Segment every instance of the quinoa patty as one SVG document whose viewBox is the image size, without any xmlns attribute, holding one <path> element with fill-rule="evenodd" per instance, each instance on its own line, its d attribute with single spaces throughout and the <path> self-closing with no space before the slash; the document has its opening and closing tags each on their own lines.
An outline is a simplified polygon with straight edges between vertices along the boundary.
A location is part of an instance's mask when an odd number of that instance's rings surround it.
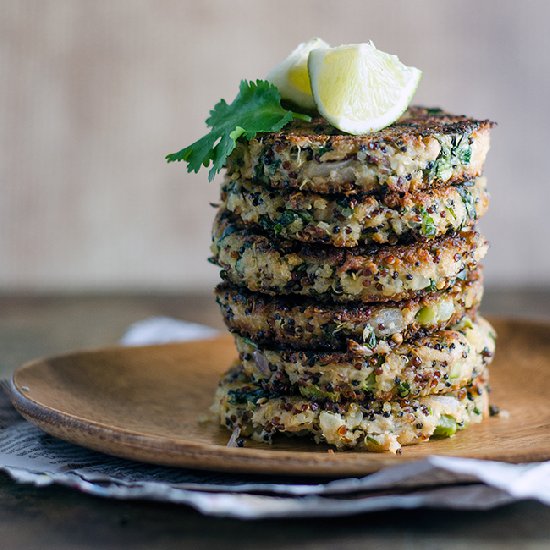
<svg viewBox="0 0 550 550">
<path fill-rule="evenodd" d="M 354 346 L 346 352 L 292 351 L 259 347 L 252 341 L 239 336 L 235 337 L 243 372 L 254 381 L 269 389 L 282 394 L 300 394 L 305 398 L 341 401 L 391 400 L 408 397 L 412 398 L 447 393 L 469 384 L 480 375 L 493 358 L 495 336 L 494 329 L 481 317 L 476 324 L 467 318 L 452 329 L 442 330 L 392 349 L 383 342 L 379 343 L 374 339 L 367 344 Z"/>
<path fill-rule="evenodd" d="M 270 239 L 264 235 L 246 230 L 223 211 L 216 217 L 213 230 L 212 261 L 222 268 L 221 276 L 234 284 L 271 295 L 284 294 L 302 295 L 339 302 L 360 301 L 366 302 L 395 301 L 411 298 L 423 291 L 435 291 L 453 287 L 457 280 L 465 280 L 468 271 L 474 269 L 487 250 L 487 242 L 477 232 L 471 231 L 406 245 L 382 246 L 375 245 L 345 249 Z"/>
<path fill-rule="evenodd" d="M 311 437 L 318 443 L 326 442 L 340 449 L 353 448 L 357 450 L 397 452 L 401 446 L 419 443 L 433 436 L 448 437 L 472 423 L 480 423 L 488 414 L 488 393 L 486 385 L 487 371 L 470 385 L 444 395 L 402 399 L 394 401 L 377 401 L 366 403 L 349 402 L 313 401 L 297 396 L 277 396 L 250 381 L 238 366 L 230 370 L 221 381 L 217 391 L 213 408 L 219 416 L 221 425 L 242 435 L 260 441 L 269 442 L 276 433 Z"/>
<path fill-rule="evenodd" d="M 395 244 L 404 237 L 419 239 L 433 238 L 454 231 L 469 227 L 487 211 L 489 201 L 484 177 L 476 180 L 416 193 L 387 193 L 381 197 L 366 194 L 325 196 L 316 193 L 297 191 L 275 191 L 247 180 L 226 180 L 222 187 L 222 207 L 238 216 L 245 225 L 260 226 L 269 233 L 289 239 L 305 242 L 330 244 L 339 247 L 353 247 L 360 244 L 385 243 Z"/>
<path fill-rule="evenodd" d="M 295 297 L 272 297 L 223 283 L 216 288 L 216 297 L 227 327 L 230 331 L 251 339 L 261 345 L 275 344 L 293 349 L 341 350 L 346 348 L 347 340 L 363 343 L 374 336 L 378 341 L 386 341 L 391 346 L 450 326 L 460 321 L 465 314 L 474 317 L 483 294 L 482 269 L 478 268 L 463 281 L 459 280 L 451 290 L 427 293 L 403 302 L 378 304 L 340 304 L 320 303 L 309 298 Z"/>
<path fill-rule="evenodd" d="M 495 124 L 487 120 L 479 121 L 463 116 L 452 115 L 439 109 L 411 107 L 397 122 L 379 131 L 360 136 L 345 134 L 318 117 L 309 122 L 294 120 L 280 132 L 259 134 L 248 143 L 239 142 L 228 160 L 227 172 L 232 179 L 249 179 L 276 188 L 292 188 L 322 193 L 370 192 L 387 188 L 401 192 L 412 191 L 471 179 L 481 175 L 489 144 L 490 129 Z"/>
</svg>

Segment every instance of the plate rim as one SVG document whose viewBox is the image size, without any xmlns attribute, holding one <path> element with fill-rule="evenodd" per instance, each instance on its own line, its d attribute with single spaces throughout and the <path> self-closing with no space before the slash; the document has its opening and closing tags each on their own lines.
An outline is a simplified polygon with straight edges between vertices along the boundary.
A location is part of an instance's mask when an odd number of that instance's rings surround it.
<svg viewBox="0 0 550 550">
<path fill-rule="evenodd" d="M 41 404 L 27 397 L 12 378 L 8 387 L 9 397 L 14 407 L 25 419 L 49 434 L 65 441 L 109 455 L 144 463 L 209 471 L 219 471 L 239 473 L 266 474 L 266 462 L 273 467 L 272 474 L 341 477 L 345 475 L 374 473 L 385 466 L 418 460 L 418 457 L 396 457 L 392 455 L 374 455 L 357 452 L 353 453 L 349 452 L 345 453 L 346 461 L 338 460 L 344 453 L 323 451 L 318 453 L 300 451 L 247 448 L 236 448 L 187 440 L 183 440 L 166 445 L 166 438 L 152 434 L 145 436 L 133 431 L 122 428 L 113 429 L 99 422 L 84 420 L 75 416 Z M 73 438 L 61 437 L 60 433 L 67 429 L 73 430 L 73 434 L 84 432 L 109 437 L 110 442 L 115 441 L 120 444 L 120 453 L 107 453 L 103 447 L 80 443 L 77 437 Z M 298 454 L 303 468 L 314 467 L 311 473 L 296 470 L 290 471 L 281 466 L 288 460 L 296 460 Z M 151 451 L 158 458 L 151 462 L 138 459 L 130 452 L 125 452 L 132 449 Z M 202 468 L 194 460 L 198 456 L 205 457 L 212 461 L 210 465 Z M 159 454 L 164 449 L 174 456 L 174 460 L 163 460 Z M 32 366 L 42 360 L 36 360 L 21 367 Z M 147 440 L 155 440 L 159 446 L 153 447 Z M 361 457 L 363 464 L 355 464 Z M 261 453 L 262 464 L 257 462 Z M 318 460 L 319 455 L 323 455 L 323 461 Z M 100 348 L 96 351 L 106 351 L 106 348 Z M 357 461 L 350 460 L 353 454 Z M 193 460 L 185 465 L 186 459 Z M 337 466 L 340 472 L 334 472 Z"/>
<path fill-rule="evenodd" d="M 16 368 L 6 386 L 7 393 L 15 409 L 27 420 L 49 434 L 68 442 L 106 454 L 130 460 L 173 467 L 190 468 L 199 470 L 262 474 L 270 473 L 275 475 L 330 477 L 334 478 L 352 475 L 361 475 L 375 472 L 387 466 L 396 466 L 436 456 L 456 456 L 427 453 L 423 457 L 359 452 L 328 452 L 324 449 L 319 452 L 228 447 L 212 443 L 204 443 L 182 438 L 178 441 L 153 434 L 143 434 L 120 427 L 115 429 L 95 420 L 88 420 L 38 402 L 25 394 L 25 386 L 17 383 L 17 376 L 27 369 L 57 359 L 80 355 L 120 351 L 132 349 L 137 351 L 155 348 L 163 348 L 231 338 L 230 334 L 222 334 L 216 339 L 204 339 L 187 342 L 140 346 L 111 346 L 93 349 L 84 349 L 31 360 Z M 509 462 L 533 462 L 550 459 L 550 453 L 537 455 L 531 450 L 529 454 L 520 451 L 512 456 L 493 455 L 475 459 Z M 550 320 L 489 316 L 490 321 L 527 324 L 550 330 Z M 116 454 L 113 450 L 106 451 L 104 446 L 84 443 L 81 433 L 100 437 L 96 440 L 117 444 Z M 149 459 L 137 458 L 133 450 L 149 454 Z M 198 457 L 208 459 L 208 464 L 202 467 Z M 297 460 L 301 463 L 299 467 L 292 463 Z"/>
</svg>

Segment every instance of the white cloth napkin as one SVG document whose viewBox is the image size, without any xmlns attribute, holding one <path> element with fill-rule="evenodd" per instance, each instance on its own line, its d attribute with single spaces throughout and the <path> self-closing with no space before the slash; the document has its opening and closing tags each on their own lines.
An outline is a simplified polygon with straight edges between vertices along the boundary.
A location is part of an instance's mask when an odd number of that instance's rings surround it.
<svg viewBox="0 0 550 550">
<path fill-rule="evenodd" d="M 132 324 L 121 339 L 120 343 L 125 346 L 132 346 L 162 344 L 173 342 L 178 342 L 195 340 L 213 338 L 219 335 L 219 331 L 203 325 L 174 319 L 166 317 L 156 317 L 144 320 Z"/>
</svg>

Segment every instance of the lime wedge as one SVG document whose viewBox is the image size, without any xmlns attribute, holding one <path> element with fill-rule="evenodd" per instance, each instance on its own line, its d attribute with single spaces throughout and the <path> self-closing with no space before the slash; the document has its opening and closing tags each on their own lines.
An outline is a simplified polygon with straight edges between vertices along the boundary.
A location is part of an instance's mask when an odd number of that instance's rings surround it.
<svg viewBox="0 0 550 550">
<path fill-rule="evenodd" d="M 320 113 L 333 125 L 342 131 L 357 135 L 379 130 L 395 122 L 407 108 L 412 99 L 421 77 L 421 71 L 414 67 L 409 67 L 401 63 L 397 56 L 377 50 L 372 43 L 344 45 L 333 48 L 317 48 L 311 51 L 308 63 L 310 79 L 315 102 Z"/>
<path fill-rule="evenodd" d="M 328 48 L 329 46 L 326 42 L 319 38 L 314 38 L 306 42 L 300 44 L 291 52 L 287 58 L 273 69 L 267 76 L 267 80 L 274 84 L 278 88 L 282 98 L 293 102 L 296 106 L 311 110 L 315 109 L 315 103 L 313 99 L 308 72 L 308 56 L 311 50 L 318 48 Z"/>
</svg>

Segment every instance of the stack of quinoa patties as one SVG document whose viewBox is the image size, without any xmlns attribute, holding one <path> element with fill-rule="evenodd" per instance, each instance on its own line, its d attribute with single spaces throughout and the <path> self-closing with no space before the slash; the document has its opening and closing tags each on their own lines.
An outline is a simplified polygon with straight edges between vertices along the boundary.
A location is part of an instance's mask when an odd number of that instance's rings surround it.
<svg viewBox="0 0 550 550">
<path fill-rule="evenodd" d="M 483 290 L 480 262 L 488 246 L 474 225 L 489 207 L 485 179 L 482 175 L 492 123 L 449 114 L 437 109 L 411 107 L 396 123 L 380 131 L 359 136 L 342 133 L 318 117 L 310 122 L 294 121 L 278 133 L 262 134 L 248 142 L 239 143 L 229 160 L 213 231 L 213 262 L 220 266 L 223 282 L 215 291 L 228 328 L 234 333 L 239 359 L 220 381 L 215 404 L 222 424 L 237 435 L 269 442 L 276 433 L 306 436 L 339 448 L 400 452 L 401 445 L 416 444 L 433 436 L 447 437 L 488 415 L 488 365 L 494 354 L 494 331 L 477 313 Z"/>
</svg>

